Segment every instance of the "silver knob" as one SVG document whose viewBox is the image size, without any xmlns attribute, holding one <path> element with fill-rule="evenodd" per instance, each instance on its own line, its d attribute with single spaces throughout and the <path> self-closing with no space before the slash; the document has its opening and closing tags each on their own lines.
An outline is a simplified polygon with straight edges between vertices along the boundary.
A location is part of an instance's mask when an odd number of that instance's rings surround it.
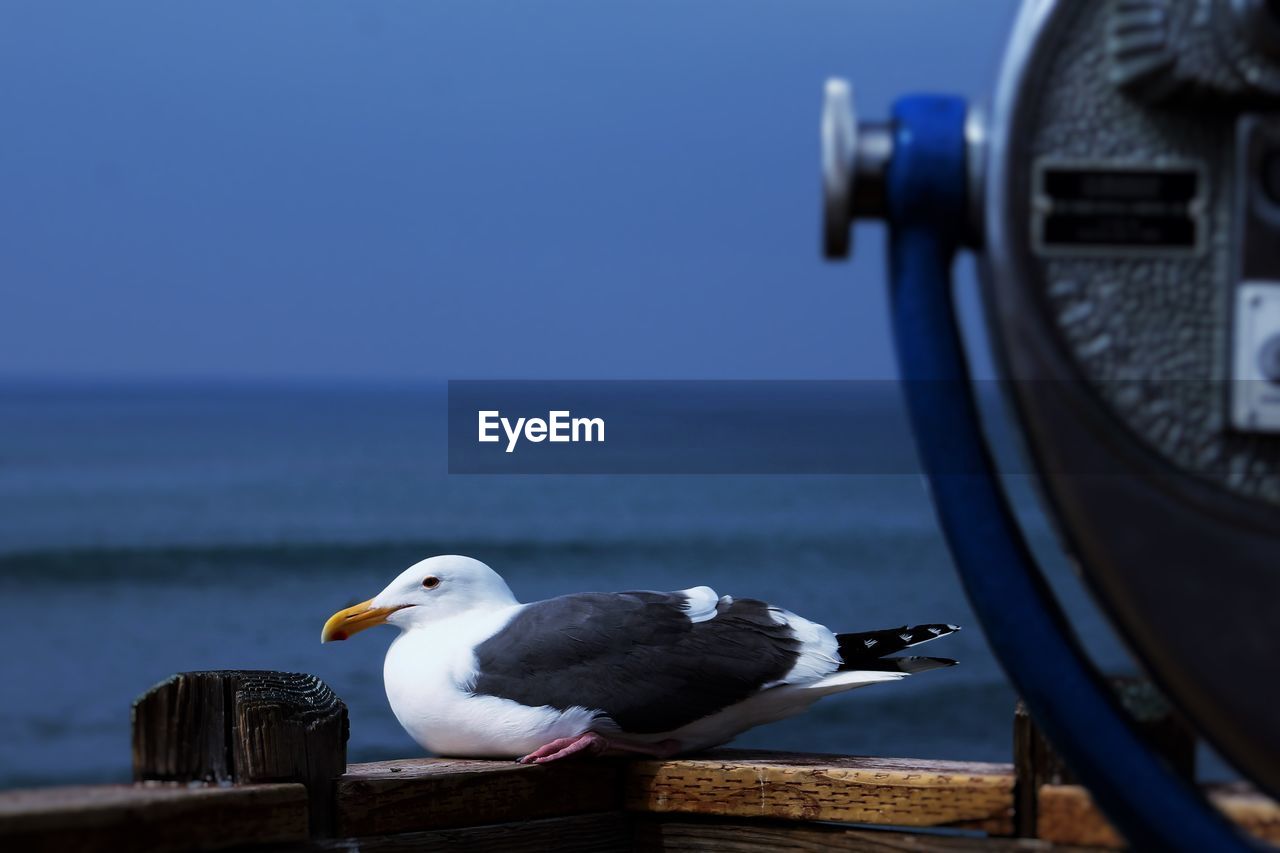
<svg viewBox="0 0 1280 853">
<path fill-rule="evenodd" d="M 857 139 L 858 132 L 851 84 L 842 78 L 831 78 L 826 81 L 821 124 L 821 148 L 824 206 L 824 255 L 832 259 L 846 258 L 851 254 L 854 187 L 856 175 Z"/>
<path fill-rule="evenodd" d="M 885 176 L 893 151 L 893 136 L 889 126 L 881 124 L 857 124 L 852 87 L 845 79 L 831 78 L 826 83 L 821 129 L 824 212 L 823 235 L 824 253 L 827 258 L 840 259 L 849 257 L 852 250 L 852 223 L 858 217 L 880 217 L 886 215 Z"/>
</svg>

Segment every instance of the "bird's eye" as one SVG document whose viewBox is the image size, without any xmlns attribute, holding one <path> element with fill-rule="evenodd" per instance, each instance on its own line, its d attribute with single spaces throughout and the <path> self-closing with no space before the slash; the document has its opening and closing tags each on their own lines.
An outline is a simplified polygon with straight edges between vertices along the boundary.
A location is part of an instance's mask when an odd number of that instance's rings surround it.
<svg viewBox="0 0 1280 853">
<path fill-rule="evenodd" d="M 422 583 L 423 587 L 429 589 L 435 589 L 441 582 L 439 578 L 434 576 L 427 576 Z"/>
</svg>

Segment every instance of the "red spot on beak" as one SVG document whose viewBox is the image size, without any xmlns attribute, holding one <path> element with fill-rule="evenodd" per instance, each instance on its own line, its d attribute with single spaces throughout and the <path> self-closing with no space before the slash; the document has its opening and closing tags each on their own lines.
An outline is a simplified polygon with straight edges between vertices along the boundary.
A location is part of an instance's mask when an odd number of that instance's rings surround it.
<svg viewBox="0 0 1280 853">
<path fill-rule="evenodd" d="M 343 641 L 348 639 L 348 634 L 339 631 L 333 634 L 330 639 L 333 641 Z"/>
</svg>

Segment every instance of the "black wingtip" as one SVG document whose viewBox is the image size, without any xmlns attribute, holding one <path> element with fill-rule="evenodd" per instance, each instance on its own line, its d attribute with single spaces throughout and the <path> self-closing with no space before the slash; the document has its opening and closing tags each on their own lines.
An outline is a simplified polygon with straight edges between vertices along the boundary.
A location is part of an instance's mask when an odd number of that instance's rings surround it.
<svg viewBox="0 0 1280 853">
<path fill-rule="evenodd" d="M 876 669 L 872 661 L 917 645 L 960 631 L 960 626 L 947 623 L 932 623 L 866 632 L 837 634 L 839 653 L 844 664 L 841 669 Z"/>
<path fill-rule="evenodd" d="M 957 665 L 959 661 L 953 659 L 930 657 L 910 656 L 912 657 L 890 658 L 882 659 L 885 664 L 894 664 L 894 669 L 910 674 L 916 674 L 936 669 L 951 667 Z"/>
</svg>

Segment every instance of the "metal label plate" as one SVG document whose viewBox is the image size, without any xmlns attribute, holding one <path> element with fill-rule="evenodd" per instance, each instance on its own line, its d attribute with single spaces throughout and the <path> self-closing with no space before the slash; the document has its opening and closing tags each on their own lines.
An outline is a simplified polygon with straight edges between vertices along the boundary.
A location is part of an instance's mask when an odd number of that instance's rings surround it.
<svg viewBox="0 0 1280 853">
<path fill-rule="evenodd" d="M 1034 165 L 1032 236 L 1033 249 L 1040 255 L 1148 256 L 1197 254 L 1203 248 L 1205 231 L 1203 170 L 1193 162 L 1155 166 L 1129 163 L 1067 161 L 1044 158 Z"/>
</svg>

